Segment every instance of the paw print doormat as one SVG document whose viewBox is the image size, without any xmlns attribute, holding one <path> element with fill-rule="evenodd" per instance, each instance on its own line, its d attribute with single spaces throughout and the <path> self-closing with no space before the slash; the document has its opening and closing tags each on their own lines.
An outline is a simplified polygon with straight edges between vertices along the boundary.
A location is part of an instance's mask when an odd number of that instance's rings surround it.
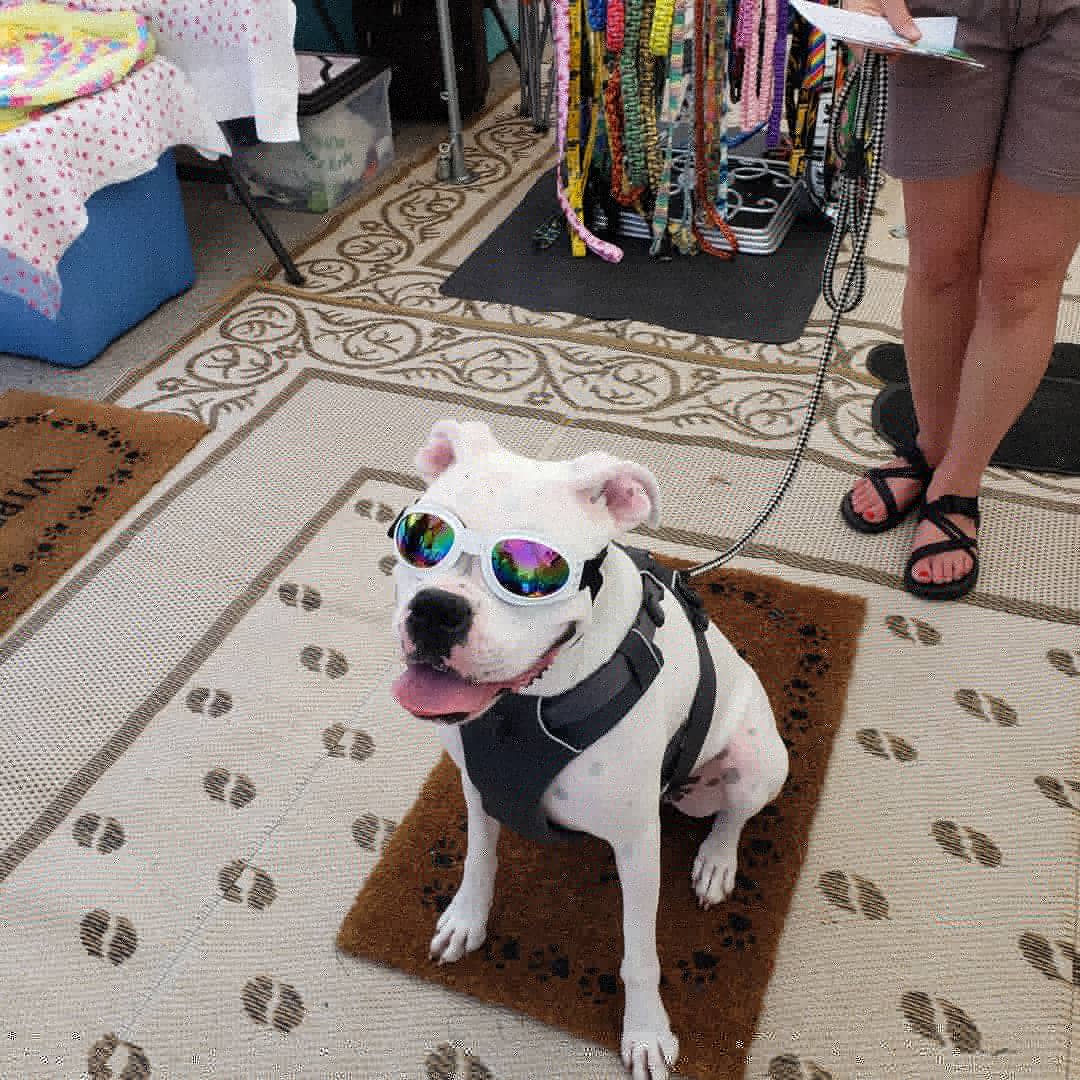
<svg viewBox="0 0 1080 1080">
<path fill-rule="evenodd" d="M 715 622 L 756 669 L 768 693 L 790 756 L 790 775 L 780 798 L 747 824 L 742 836 L 737 883 L 730 900 L 708 912 L 700 910 L 690 882 L 691 865 L 710 822 L 690 819 L 667 807 L 663 810 L 662 889 L 657 929 L 663 997 L 681 1044 L 678 1074 L 707 1080 L 742 1077 L 749 1048 L 800 869 L 844 703 L 864 613 L 863 600 L 740 571 L 717 574 L 699 589 Z M 611 849 L 593 838 L 558 846 L 540 846 L 502 830 L 496 891 L 485 945 L 457 963 L 439 966 L 427 956 L 436 921 L 459 887 L 466 848 L 466 812 L 456 767 L 445 756 L 429 777 L 418 800 L 395 833 L 340 929 L 337 945 L 344 951 L 526 1014 L 618 1052 L 623 1002 L 618 972 L 622 954 L 621 896 Z"/>
</svg>

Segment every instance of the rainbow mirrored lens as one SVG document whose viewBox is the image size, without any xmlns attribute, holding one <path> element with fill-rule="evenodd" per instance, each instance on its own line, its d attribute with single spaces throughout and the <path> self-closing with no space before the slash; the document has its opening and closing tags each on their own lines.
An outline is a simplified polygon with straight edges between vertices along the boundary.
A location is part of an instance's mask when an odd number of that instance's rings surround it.
<svg viewBox="0 0 1080 1080">
<path fill-rule="evenodd" d="M 395 535 L 396 546 L 402 558 L 412 566 L 423 569 L 435 566 L 445 558 L 453 546 L 455 535 L 453 527 L 439 516 L 429 513 L 407 513 L 400 518 Z"/>
<path fill-rule="evenodd" d="M 506 539 L 496 544 L 491 553 L 492 567 L 496 578 L 500 585 L 513 595 L 530 598 L 548 597 L 562 589 L 569 579 L 570 570 L 566 559 L 556 551 L 540 543 L 523 539 Z"/>
</svg>

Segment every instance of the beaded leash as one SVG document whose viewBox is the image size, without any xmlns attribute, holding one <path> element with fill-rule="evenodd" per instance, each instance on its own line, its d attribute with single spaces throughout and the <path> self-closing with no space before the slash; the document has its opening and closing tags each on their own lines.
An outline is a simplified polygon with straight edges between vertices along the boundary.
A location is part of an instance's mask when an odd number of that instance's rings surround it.
<svg viewBox="0 0 1080 1080">
<path fill-rule="evenodd" d="M 584 187 L 585 179 L 582 167 L 580 146 L 581 108 L 582 43 L 581 28 L 581 0 L 569 0 L 567 11 L 569 23 L 569 75 L 566 143 L 567 197 L 574 213 L 579 219 L 583 218 Z M 581 236 L 575 231 L 570 232 L 571 255 L 584 258 L 587 249 Z"/>
<path fill-rule="evenodd" d="M 565 157 L 570 107 L 570 32 L 568 3 L 580 3 L 580 0 L 553 0 L 553 28 L 556 56 L 557 98 L 558 111 L 557 124 L 557 148 L 560 161 Z M 556 192 L 558 200 L 570 228 L 581 240 L 589 251 L 610 262 L 619 262 L 623 257 L 623 249 L 597 237 L 589 231 L 570 203 L 563 185 L 561 168 L 556 167 Z M 575 117 L 575 124 L 580 124 L 580 115 Z M 614 4 L 614 0 L 609 0 L 609 11 Z"/>
<path fill-rule="evenodd" d="M 769 120 L 773 81 L 761 78 L 761 57 L 774 57 L 777 38 L 777 0 L 740 0 L 738 27 L 736 33 L 737 44 L 744 50 L 745 57 L 741 95 L 741 119 L 743 130 L 749 130 Z M 764 18 L 764 42 L 760 42 L 760 27 Z"/>
<path fill-rule="evenodd" d="M 685 100 L 687 81 L 685 75 L 684 53 L 685 49 L 687 0 L 675 0 L 672 13 L 672 22 L 670 28 L 670 57 L 663 120 L 667 136 L 660 181 L 657 187 L 656 200 L 652 225 L 652 239 L 649 254 L 656 256 L 661 254 L 667 237 L 674 151 L 674 131 Z M 658 17 L 654 14 L 654 31 Z"/>
<path fill-rule="evenodd" d="M 706 74 L 706 19 L 705 0 L 694 0 L 694 31 L 693 35 L 695 168 L 698 211 L 694 219 L 694 235 L 702 250 L 713 256 L 724 259 L 733 258 L 739 246 L 733 230 L 716 208 L 708 190 L 709 159 L 710 153 L 706 132 L 706 98 L 713 97 L 709 105 L 710 112 L 714 114 L 716 109 L 715 98 L 720 96 L 707 93 L 708 80 Z M 730 246 L 730 250 L 714 244 L 704 235 L 698 221 L 702 217 L 722 233 Z M 726 8 L 719 7 L 727 0 L 713 0 L 713 38 L 716 38 L 717 25 L 722 18 L 726 24 Z M 725 54 L 722 48 L 715 51 L 714 76 L 717 64 L 723 69 Z M 723 76 L 721 72 L 718 86 L 723 87 Z M 725 36 L 721 33 L 719 37 L 722 42 Z"/>
<path fill-rule="evenodd" d="M 657 192 L 662 170 L 657 121 L 655 68 L 649 33 L 640 34 L 639 56 L 642 132 L 648 179 L 653 191 Z M 655 0 L 643 0 L 642 15 L 642 27 L 651 27 L 654 20 Z"/>
<path fill-rule="evenodd" d="M 887 58 L 879 53 L 869 53 L 845 86 L 838 107 L 843 105 L 854 84 L 858 83 L 858 99 L 853 133 L 845 152 L 841 197 L 841 208 L 834 227 L 823 277 L 823 295 L 832 311 L 804 418 L 793 452 L 782 477 L 766 505 L 747 530 L 718 556 L 681 573 L 689 579 L 708 573 L 730 561 L 759 530 L 780 504 L 792 482 L 804 455 L 822 396 L 829 363 L 835 349 L 841 316 L 851 311 L 861 301 L 865 288 L 865 253 L 874 213 L 875 195 L 879 187 L 887 101 Z M 852 236 L 850 260 L 838 295 L 832 284 L 845 231 L 849 228 Z"/>
<path fill-rule="evenodd" d="M 625 0 L 625 31 L 622 51 L 619 58 L 624 127 L 623 132 L 626 155 L 626 170 L 631 185 L 644 188 L 648 181 L 642 113 L 641 89 L 639 79 L 639 59 L 643 6 L 643 0 Z"/>
</svg>

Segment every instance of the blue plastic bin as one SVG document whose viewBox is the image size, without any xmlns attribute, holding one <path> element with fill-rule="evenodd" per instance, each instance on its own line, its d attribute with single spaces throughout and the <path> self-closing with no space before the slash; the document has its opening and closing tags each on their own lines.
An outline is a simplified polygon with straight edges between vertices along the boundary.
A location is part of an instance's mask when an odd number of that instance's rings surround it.
<svg viewBox="0 0 1080 1080">
<path fill-rule="evenodd" d="M 165 152 L 154 169 L 134 179 L 102 189 L 87 201 L 88 227 L 63 255 L 58 268 L 62 291 L 60 314 L 54 321 L 30 309 L 21 299 L 0 292 L 0 352 L 36 357 L 64 367 L 82 367 L 99 355 L 110 343 L 170 299 L 190 287 L 195 277 L 191 248 L 172 152 Z"/>
</svg>

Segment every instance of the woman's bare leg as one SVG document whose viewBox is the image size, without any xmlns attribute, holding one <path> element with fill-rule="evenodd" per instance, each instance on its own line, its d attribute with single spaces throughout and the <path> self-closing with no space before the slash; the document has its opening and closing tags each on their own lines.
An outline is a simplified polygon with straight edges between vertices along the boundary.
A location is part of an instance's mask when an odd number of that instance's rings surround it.
<svg viewBox="0 0 1080 1080">
<path fill-rule="evenodd" d="M 1047 368 L 1053 345 L 1065 273 L 1080 241 L 1080 196 L 1061 196 L 1037 192 L 997 174 L 992 187 L 980 254 L 980 285 L 974 320 L 961 370 L 951 430 L 926 497 L 928 501 L 945 494 L 976 496 L 991 456 L 1033 396 Z M 913 575 L 920 581 L 948 582 L 965 575 L 973 564 L 969 555 L 962 552 L 929 557 L 914 564 Z M 922 522 L 916 532 L 913 547 L 945 538 L 931 522 Z M 959 516 L 954 520 L 970 535 L 974 535 L 974 522 Z"/>
<path fill-rule="evenodd" d="M 958 393 L 961 363 L 975 319 L 981 243 L 992 176 L 991 168 L 972 175 L 941 181 L 904 181 L 903 186 L 909 245 L 909 263 L 902 310 L 903 340 L 918 425 L 918 444 L 932 466 L 943 457 L 948 443 Z M 869 481 L 861 478 L 852 489 L 852 507 L 870 523 L 885 519 L 885 506 Z M 922 492 L 920 481 L 900 478 L 887 481 L 899 508 L 906 509 Z M 889 462 L 889 466 L 905 464 L 899 457 Z"/>
</svg>

